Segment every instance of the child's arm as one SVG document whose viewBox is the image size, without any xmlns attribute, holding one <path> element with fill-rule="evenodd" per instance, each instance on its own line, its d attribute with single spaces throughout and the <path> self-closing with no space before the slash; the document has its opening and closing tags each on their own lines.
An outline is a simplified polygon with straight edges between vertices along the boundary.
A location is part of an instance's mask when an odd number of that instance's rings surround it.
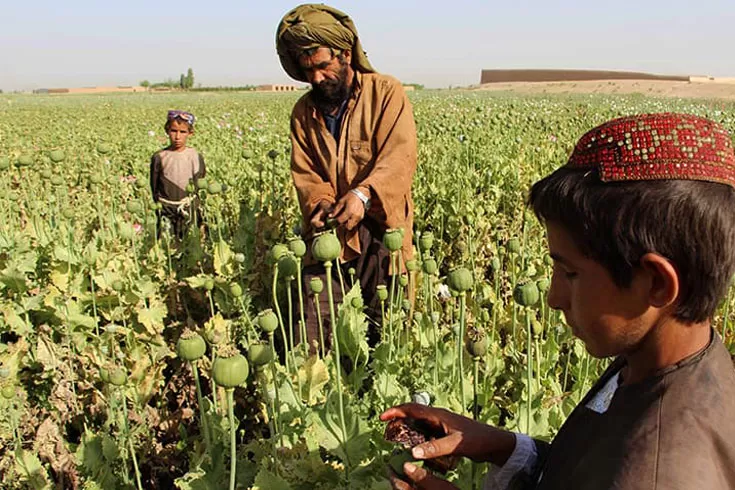
<svg viewBox="0 0 735 490">
<path fill-rule="evenodd" d="M 152 193 L 152 197 L 154 202 L 158 202 L 158 194 L 160 182 L 161 162 L 158 152 L 151 157 L 150 170 L 150 184 Z"/>
</svg>

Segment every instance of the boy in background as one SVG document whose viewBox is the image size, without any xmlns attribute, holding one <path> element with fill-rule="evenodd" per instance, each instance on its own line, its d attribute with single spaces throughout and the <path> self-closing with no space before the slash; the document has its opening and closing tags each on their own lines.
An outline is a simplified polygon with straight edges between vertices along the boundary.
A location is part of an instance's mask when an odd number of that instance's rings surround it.
<svg viewBox="0 0 735 490">
<path fill-rule="evenodd" d="M 161 208 L 158 212 L 158 229 L 160 234 L 161 221 L 164 216 L 171 224 L 174 236 L 181 239 L 192 221 L 197 220 L 198 204 L 196 196 L 187 191 L 187 186 L 192 182 L 195 186 L 197 180 L 204 177 L 206 173 L 204 159 L 196 150 L 187 146 L 188 139 L 194 132 L 195 117 L 192 113 L 176 110 L 170 110 L 167 116 L 167 120 L 164 127 L 170 141 L 169 146 L 155 153 L 151 158 L 150 171 L 150 181 L 154 202 L 161 204 Z"/>
<path fill-rule="evenodd" d="M 563 311 L 566 321 L 591 355 L 616 359 L 566 420 L 551 444 L 482 424 L 441 409 L 409 404 L 391 408 L 381 415 L 382 420 L 411 417 L 443 429 L 447 436 L 413 447 L 413 456 L 418 460 L 453 454 L 496 465 L 487 477 L 485 489 L 600 490 L 723 490 L 735 488 L 735 372 L 730 355 L 710 323 L 729 287 L 735 270 L 735 157 L 729 133 L 719 124 L 696 116 L 677 114 L 651 114 L 613 120 L 590 131 L 580 139 L 567 164 L 533 185 L 528 202 L 547 230 L 548 244 L 554 267 L 548 302 L 551 307 Z M 391 481 L 395 489 L 448 489 L 457 487 L 410 463 L 405 464 L 406 481 L 393 474 Z"/>
</svg>

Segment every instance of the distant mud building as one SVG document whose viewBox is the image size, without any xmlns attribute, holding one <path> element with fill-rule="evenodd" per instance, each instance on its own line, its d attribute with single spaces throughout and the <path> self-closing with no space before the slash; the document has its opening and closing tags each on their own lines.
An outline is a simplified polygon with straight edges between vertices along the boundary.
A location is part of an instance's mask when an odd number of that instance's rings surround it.
<svg viewBox="0 0 735 490">
<path fill-rule="evenodd" d="M 672 81 L 690 81 L 690 76 L 676 76 L 660 75 L 638 72 L 610 71 L 602 70 L 565 70 L 543 69 L 511 69 L 507 70 L 482 70 L 480 84 L 519 82 L 551 82 L 584 81 L 625 80 L 649 80 Z"/>
<path fill-rule="evenodd" d="M 265 84 L 267 85 L 261 85 L 256 88 L 256 91 L 263 92 L 293 92 L 301 89 L 299 86 L 291 85 Z"/>
</svg>

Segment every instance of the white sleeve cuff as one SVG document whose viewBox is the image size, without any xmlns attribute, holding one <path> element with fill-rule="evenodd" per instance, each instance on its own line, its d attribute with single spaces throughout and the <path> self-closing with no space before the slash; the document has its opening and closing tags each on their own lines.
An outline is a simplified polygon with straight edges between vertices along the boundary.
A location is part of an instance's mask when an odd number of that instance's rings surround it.
<svg viewBox="0 0 735 490">
<path fill-rule="evenodd" d="M 511 455 L 505 464 L 501 467 L 491 466 L 486 476 L 485 482 L 483 490 L 506 490 L 514 477 L 520 472 L 530 474 L 538 458 L 538 454 L 533 439 L 526 435 L 515 433 L 516 442 L 515 447 Z"/>
</svg>

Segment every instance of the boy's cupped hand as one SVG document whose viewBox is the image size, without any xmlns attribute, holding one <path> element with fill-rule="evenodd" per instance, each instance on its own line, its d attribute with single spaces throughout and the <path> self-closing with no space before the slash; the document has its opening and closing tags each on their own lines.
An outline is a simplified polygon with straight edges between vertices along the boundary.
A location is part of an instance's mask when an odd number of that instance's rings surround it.
<svg viewBox="0 0 735 490">
<path fill-rule="evenodd" d="M 433 490 L 455 490 L 459 488 L 447 481 L 435 476 L 429 471 L 423 468 L 414 465 L 410 463 L 405 463 L 403 469 L 408 481 L 402 479 L 393 471 L 389 469 L 389 478 L 392 488 L 396 490 L 410 490 L 414 489 Z"/>
</svg>

